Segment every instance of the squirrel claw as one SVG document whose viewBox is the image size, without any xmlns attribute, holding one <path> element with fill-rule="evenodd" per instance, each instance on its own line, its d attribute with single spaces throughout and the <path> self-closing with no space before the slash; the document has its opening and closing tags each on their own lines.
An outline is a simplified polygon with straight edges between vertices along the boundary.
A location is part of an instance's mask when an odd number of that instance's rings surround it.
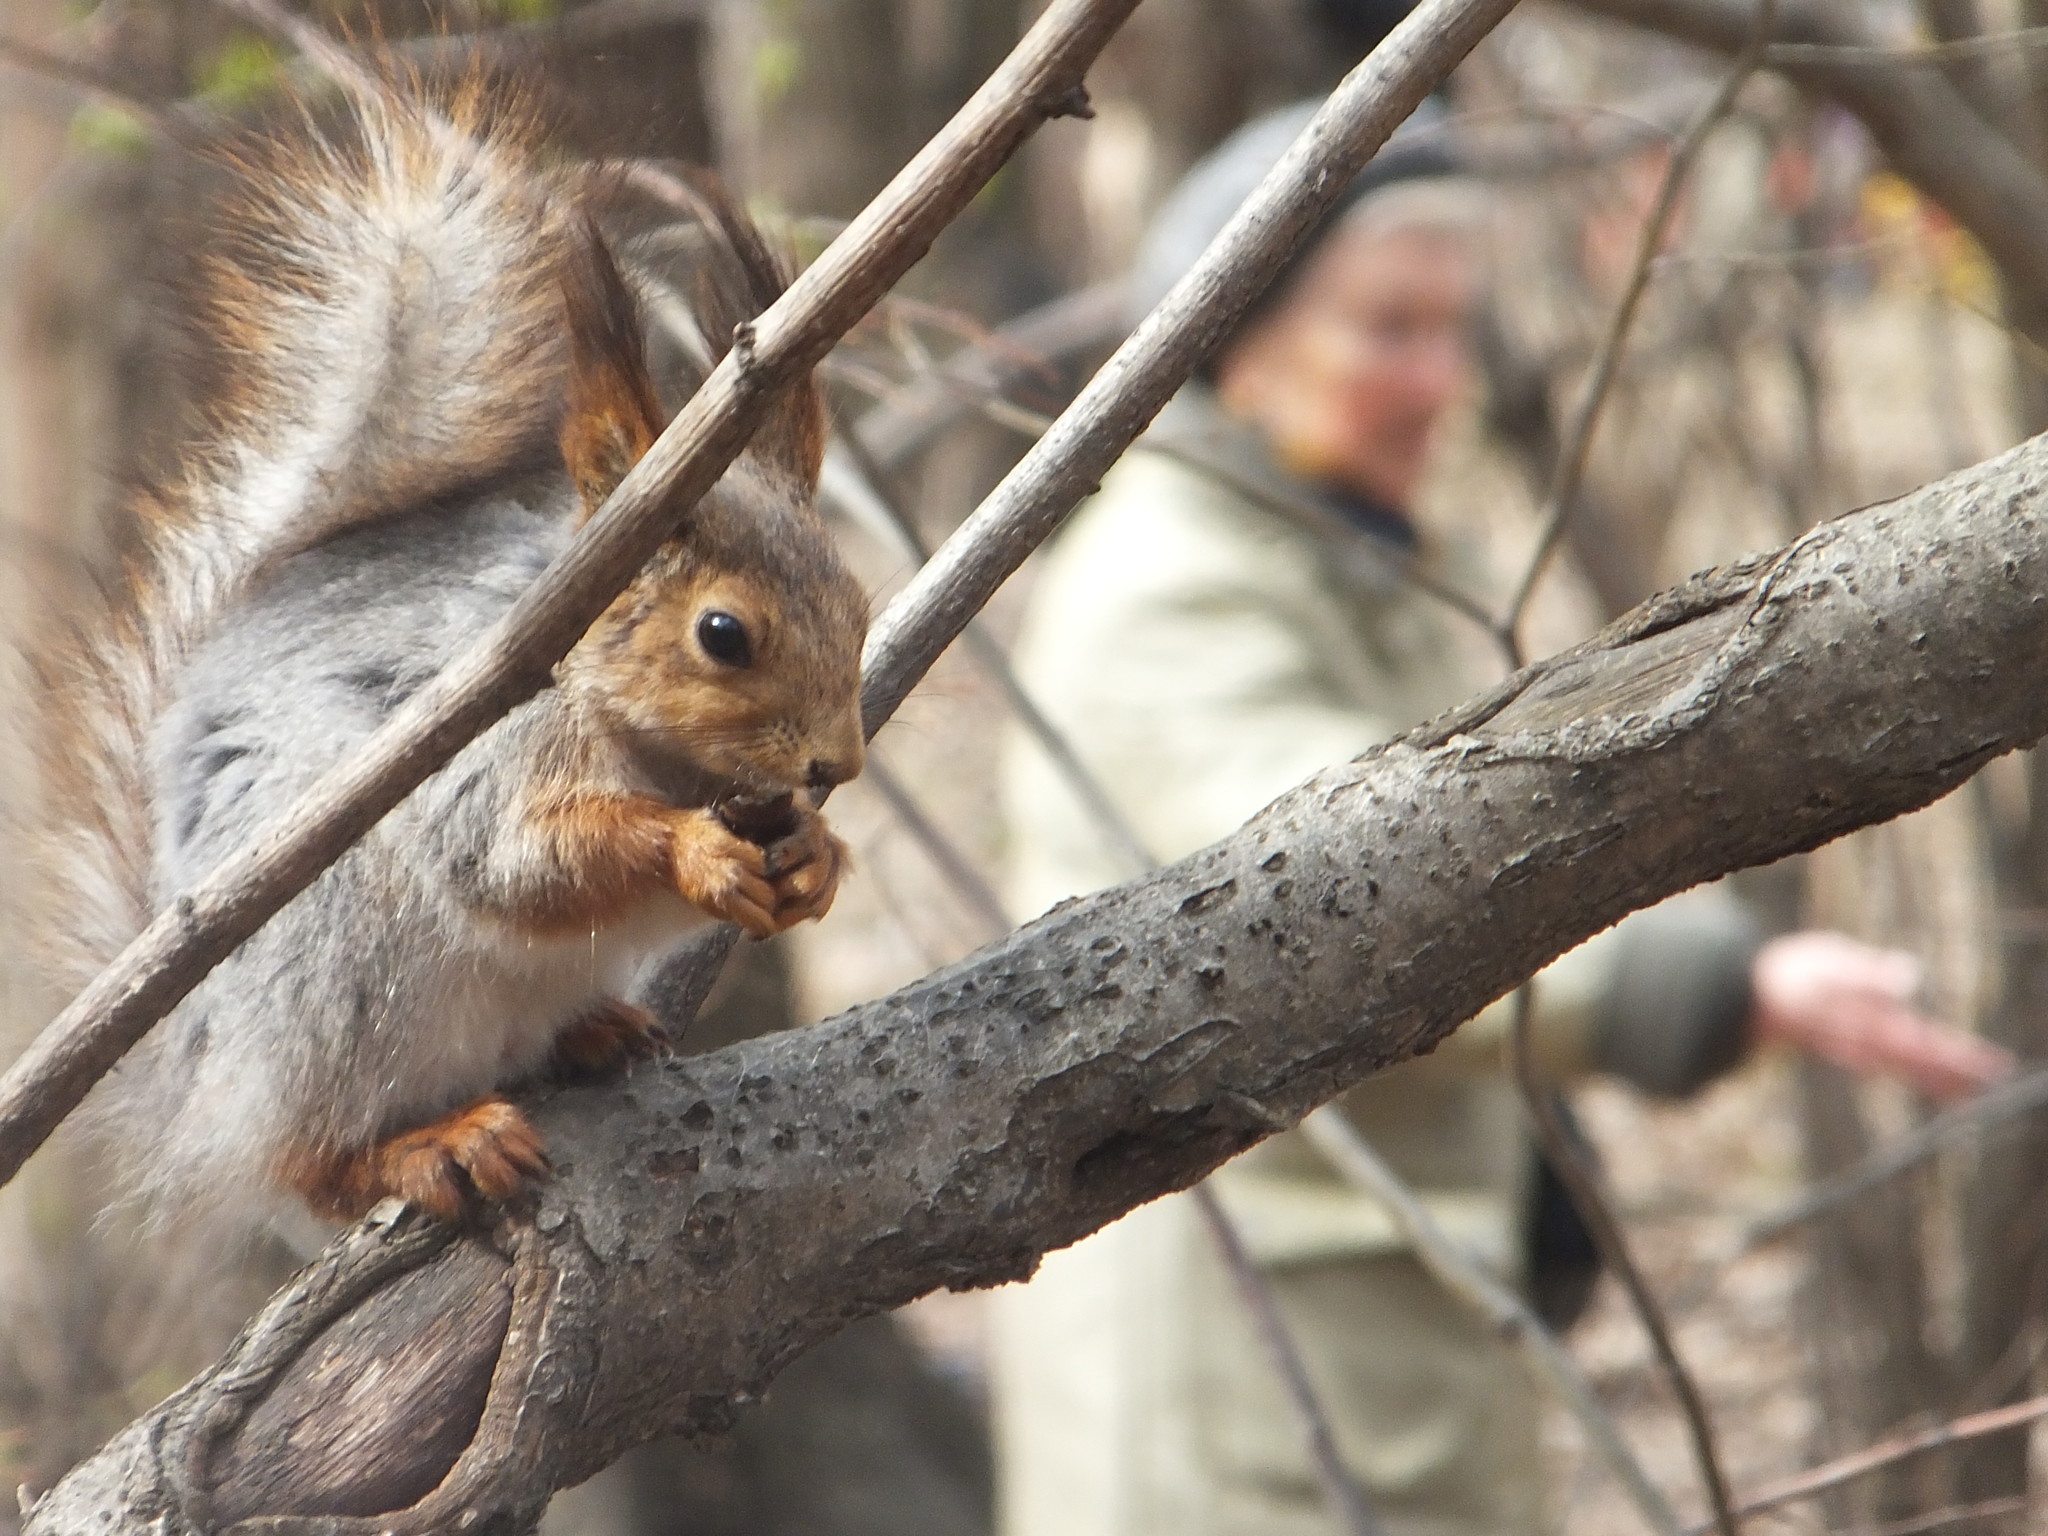
<svg viewBox="0 0 2048 1536">
<path fill-rule="evenodd" d="M 714 916 L 734 922 L 759 939 L 779 931 L 774 918 L 777 893 L 768 878 L 766 853 L 756 844 L 737 836 L 709 811 L 696 811 L 679 818 L 674 828 L 671 853 L 675 886 L 685 899 Z"/>
<path fill-rule="evenodd" d="M 355 1219 L 384 1198 L 395 1196 L 449 1222 L 460 1222 L 480 1216 L 486 1207 L 510 1201 L 552 1171 L 540 1135 L 518 1108 L 499 1096 L 488 1096 L 417 1129 L 403 1132 L 352 1154 L 330 1154 L 287 1163 L 285 1177 L 317 1213 L 342 1219 Z"/>
<path fill-rule="evenodd" d="M 689 901 L 716 916 L 733 921 L 755 938 L 769 938 L 806 919 L 821 916 L 830 907 L 842 871 L 851 858 L 846 844 L 831 832 L 818 812 L 806 808 L 795 831 L 766 848 L 738 836 L 711 812 L 693 812 L 679 821 L 674 834 L 673 859 L 677 887 Z"/>
<path fill-rule="evenodd" d="M 841 876 L 852 860 L 848 845 L 828 828 L 821 814 L 810 812 L 796 831 L 773 846 L 770 867 L 776 898 L 775 915 L 778 929 L 784 929 L 811 918 L 824 916 L 833 902 Z"/>
<path fill-rule="evenodd" d="M 617 999 L 608 999 L 567 1026 L 556 1036 L 551 1053 L 551 1065 L 556 1076 L 566 1081 L 585 1081 L 609 1076 L 635 1063 L 664 1053 L 670 1045 L 669 1035 L 649 1011 Z"/>
</svg>

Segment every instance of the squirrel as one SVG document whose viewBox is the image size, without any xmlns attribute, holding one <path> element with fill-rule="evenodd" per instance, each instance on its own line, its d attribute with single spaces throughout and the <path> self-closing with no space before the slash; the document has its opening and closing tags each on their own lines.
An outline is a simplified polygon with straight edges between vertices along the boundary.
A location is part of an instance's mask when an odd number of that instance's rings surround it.
<svg viewBox="0 0 2048 1536">
<path fill-rule="evenodd" d="M 161 907 L 281 815 L 505 612 L 651 445 L 666 420 L 650 346 L 667 344 L 671 394 L 691 388 L 788 279 L 758 231 L 714 187 L 685 231 L 682 299 L 695 339 L 650 338 L 616 225 L 629 198 L 617 176 L 554 156 L 530 97 L 474 77 L 436 93 L 414 79 L 301 114 L 289 132 L 238 149 L 196 309 L 225 366 L 175 477 L 133 493 L 141 546 L 105 623 L 55 684 L 77 719 L 46 765 L 58 811 L 46 863 L 63 884 L 74 975 L 103 963 Z M 849 856 L 813 799 L 860 772 L 864 751 L 857 691 L 868 604 L 813 505 L 826 436 L 822 395 L 810 378 L 784 392 L 748 448 L 702 501 L 674 508 L 676 532 L 555 669 L 553 683 L 466 746 L 201 983 L 102 1084 L 92 1111 L 152 1208 L 304 1206 L 343 1221 L 394 1195 L 451 1221 L 481 1217 L 547 1175 L 542 1139 L 504 1090 L 540 1078 L 608 1073 L 662 1046 L 657 1021 L 625 999 L 689 928 L 725 918 L 760 938 L 827 911 Z"/>
</svg>

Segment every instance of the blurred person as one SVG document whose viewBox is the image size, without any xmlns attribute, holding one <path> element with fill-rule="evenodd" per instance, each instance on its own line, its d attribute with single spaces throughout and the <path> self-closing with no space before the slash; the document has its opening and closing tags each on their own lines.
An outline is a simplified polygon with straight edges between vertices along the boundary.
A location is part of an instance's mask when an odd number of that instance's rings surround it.
<svg viewBox="0 0 2048 1536">
<path fill-rule="evenodd" d="M 1472 559 L 1418 529 L 1410 515 L 1438 424 L 1469 387 L 1468 324 L 1482 282 L 1487 193 L 1459 170 L 1442 132 L 1418 121 L 1390 144 L 1046 554 L 1016 654 L 1024 679 L 1159 858 L 1176 858 L 1229 833 L 1286 789 L 1464 700 L 1491 682 L 1454 629 L 1465 621 L 1403 574 L 1411 565 L 1470 590 Z M 1006 1536 L 1315 1536 L 1330 1531 L 1303 1432 L 1190 1201 L 1173 1195 L 1046 1260 L 1035 1281 L 997 1294 L 993 1380 L 1002 1529 Z M 1541 1526 L 1540 1394 L 1510 1349 L 1429 1277 L 1380 1207 L 1345 1184 L 1298 1133 L 1284 1133 L 1233 1161 L 1211 1182 L 1270 1281 L 1348 1462 L 1392 1536 L 1518 1536 Z M 1919 1016 L 1912 958 L 1820 932 L 1763 940 L 1751 915 L 1714 888 L 1642 912 L 1550 966 L 1534 983 L 1536 1048 L 1554 1076 L 1608 1072 L 1658 1096 L 1695 1092 L 1764 1040 L 1783 1040 L 1859 1071 L 1890 1071 L 1937 1097 L 1969 1093 L 2010 1069 L 2003 1052 Z M 1560 1218 L 1502 1057 L 1511 1008 L 1499 1002 L 1424 1056 L 1369 1079 L 1338 1104 L 1467 1251 L 1541 1296 L 1555 1260 L 1584 1260 L 1583 1231 Z M 1054 766 L 1022 735 L 1008 744 L 1004 789 L 1015 910 L 1027 913 L 1128 876 Z M 1307 104 L 1251 123 L 1191 172 L 1157 215 L 1133 276 L 1135 306 L 1148 309 L 1189 266 L 1308 118 Z"/>
</svg>

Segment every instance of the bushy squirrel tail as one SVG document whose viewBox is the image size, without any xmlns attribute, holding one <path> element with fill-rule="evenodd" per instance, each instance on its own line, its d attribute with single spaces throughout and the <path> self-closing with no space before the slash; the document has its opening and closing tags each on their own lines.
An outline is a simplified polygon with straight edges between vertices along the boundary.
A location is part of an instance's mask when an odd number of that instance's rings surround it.
<svg viewBox="0 0 2048 1536">
<path fill-rule="evenodd" d="M 179 665 L 228 602 L 273 559 L 551 452 L 561 407 L 564 342 L 559 262 L 577 205 L 567 178 L 543 156 L 538 114 L 518 88 L 474 77 L 438 91 L 409 82 L 332 107 L 303 105 L 292 131 L 251 138 L 226 152 L 228 184 L 192 307 L 198 343 L 209 357 L 199 433 L 172 478 L 132 493 L 137 551 L 99 614 L 37 660 L 52 720 L 43 737 L 42 949 L 57 982 L 80 986 L 142 928 L 152 911 L 148 736 Z"/>
</svg>

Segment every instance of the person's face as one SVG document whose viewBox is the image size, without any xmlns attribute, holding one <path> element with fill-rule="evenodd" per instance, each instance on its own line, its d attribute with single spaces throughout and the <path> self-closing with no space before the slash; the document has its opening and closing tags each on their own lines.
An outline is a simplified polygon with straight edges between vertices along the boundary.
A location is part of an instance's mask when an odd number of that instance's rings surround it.
<svg viewBox="0 0 2048 1536">
<path fill-rule="evenodd" d="M 1454 230 L 1416 227 L 1375 232 L 1368 228 L 1341 229 L 1327 239 L 1281 304 L 1223 355 L 1216 376 L 1225 409 L 1261 427 L 1283 464 L 1299 474 L 1326 479 L 1399 508 L 1407 508 L 1421 479 L 1434 427 L 1463 389 L 1468 371 L 1468 322 L 1477 280 L 1472 240 Z"/>
</svg>

